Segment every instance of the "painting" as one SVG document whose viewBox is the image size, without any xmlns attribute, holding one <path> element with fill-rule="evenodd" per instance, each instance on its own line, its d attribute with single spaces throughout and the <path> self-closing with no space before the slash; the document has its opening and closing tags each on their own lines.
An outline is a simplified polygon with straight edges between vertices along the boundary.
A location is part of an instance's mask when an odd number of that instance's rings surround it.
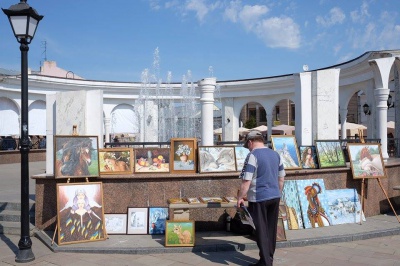
<svg viewBox="0 0 400 266">
<path fill-rule="evenodd" d="M 307 230 L 309 228 L 324 227 L 332 225 L 330 215 L 328 211 L 329 209 L 328 199 L 326 195 L 325 185 L 323 179 L 309 179 L 305 180 L 296 180 L 298 195 L 302 212 L 304 226 Z"/>
<path fill-rule="evenodd" d="M 337 141 L 333 140 L 331 141 L 315 141 L 316 147 L 316 149 L 318 154 L 319 168 L 323 168 L 346 167 L 346 162 L 340 141 Z"/>
<path fill-rule="evenodd" d="M 278 219 L 277 231 L 277 235 L 276 240 L 277 242 L 282 241 L 286 241 L 287 239 L 286 240 L 286 235 L 284 226 L 283 219 L 284 218 L 280 217 Z"/>
<path fill-rule="evenodd" d="M 111 148 L 109 149 L 100 149 L 99 154 L 100 174 L 108 175 L 109 174 L 133 174 L 133 148 Z"/>
<path fill-rule="evenodd" d="M 135 173 L 170 173 L 170 148 L 157 148 L 151 147 L 153 148 L 141 148 L 135 149 L 135 153 L 134 168 Z"/>
<path fill-rule="evenodd" d="M 126 234 L 127 226 L 127 214 L 105 214 L 105 223 L 106 233 L 110 235 L 115 234 Z"/>
<path fill-rule="evenodd" d="M 142 207 L 144 208 L 128 208 L 128 217 L 127 224 L 128 222 L 127 230 L 127 234 L 147 234 L 148 230 L 148 208 Z"/>
<path fill-rule="evenodd" d="M 166 226 L 165 247 L 190 247 L 195 245 L 195 226 L 194 221 L 166 221 Z"/>
<path fill-rule="evenodd" d="M 188 204 L 187 199 L 185 198 L 170 198 L 169 200 L 168 198 L 168 203 L 171 204 Z"/>
<path fill-rule="evenodd" d="M 317 169 L 319 168 L 317 154 L 316 147 L 314 146 L 300 146 L 299 149 L 300 155 L 301 167 L 304 169 Z"/>
<path fill-rule="evenodd" d="M 244 165 L 244 162 L 246 158 L 250 151 L 242 146 L 235 146 L 235 150 L 236 162 L 237 171 L 241 171 Z"/>
<path fill-rule="evenodd" d="M 282 196 L 283 204 L 286 208 L 287 229 L 294 230 L 300 229 L 304 229 L 304 225 L 303 220 L 299 198 L 299 194 L 297 186 L 296 180 L 284 180 L 284 187 L 282 192 Z"/>
<path fill-rule="evenodd" d="M 200 197 L 200 199 L 203 203 L 207 204 L 212 203 L 228 203 L 224 198 L 220 197 Z"/>
<path fill-rule="evenodd" d="M 57 184 L 57 219 L 58 245 L 70 244 L 73 243 L 94 241 L 106 239 L 104 228 L 103 191 L 101 182 L 87 182 L 83 183 L 62 183 Z"/>
<path fill-rule="evenodd" d="M 237 172 L 236 168 L 235 147 L 233 146 L 198 146 L 199 160 L 199 173 L 216 172 Z"/>
<path fill-rule="evenodd" d="M 166 221 L 169 220 L 169 208 L 167 207 L 149 207 L 149 219 L 148 217 L 149 224 L 148 229 L 149 227 L 148 233 L 152 235 L 163 235 L 165 234 L 166 226 Z"/>
<path fill-rule="evenodd" d="M 271 138 L 272 146 L 275 151 L 279 154 L 283 163 L 285 170 L 296 169 L 301 169 L 297 144 L 294 136 L 293 136 L 272 135 Z"/>
<path fill-rule="evenodd" d="M 379 143 L 348 143 L 347 147 L 353 176 L 354 179 L 371 178 L 382 178 L 386 177 L 386 173 L 382 155 L 380 145 Z"/>
<path fill-rule="evenodd" d="M 360 218 L 365 222 L 365 217 L 362 210 L 359 198 L 356 189 L 337 189 L 333 190 L 326 190 L 325 192 L 328 200 L 328 204 L 329 208 L 328 211 L 332 221 L 332 225 L 344 224 L 349 223 L 360 223 Z"/>
<path fill-rule="evenodd" d="M 172 164 L 170 167 L 170 171 L 173 173 L 196 173 L 197 169 L 197 138 L 172 138 L 170 146 L 170 159 Z"/>
<path fill-rule="evenodd" d="M 198 204 L 203 203 L 196 197 L 190 197 L 186 198 L 186 199 L 189 204 Z"/>
<path fill-rule="evenodd" d="M 99 177 L 98 145 L 98 136 L 54 136 L 54 177 L 58 178 Z"/>
</svg>

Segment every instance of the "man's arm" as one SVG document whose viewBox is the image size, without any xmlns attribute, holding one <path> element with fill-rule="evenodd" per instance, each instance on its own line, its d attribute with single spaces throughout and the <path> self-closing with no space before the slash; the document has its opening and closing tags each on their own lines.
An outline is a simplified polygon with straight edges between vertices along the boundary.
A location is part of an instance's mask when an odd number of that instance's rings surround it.
<svg viewBox="0 0 400 266">
<path fill-rule="evenodd" d="M 282 193 L 284 185 L 284 177 L 280 177 L 279 180 L 279 188 L 281 193 Z"/>
<path fill-rule="evenodd" d="M 240 187 L 240 192 L 239 190 L 238 196 L 237 207 L 240 207 L 242 203 L 243 205 L 244 203 L 244 197 L 246 196 L 250 186 L 251 182 L 251 180 L 243 180 Z"/>
</svg>

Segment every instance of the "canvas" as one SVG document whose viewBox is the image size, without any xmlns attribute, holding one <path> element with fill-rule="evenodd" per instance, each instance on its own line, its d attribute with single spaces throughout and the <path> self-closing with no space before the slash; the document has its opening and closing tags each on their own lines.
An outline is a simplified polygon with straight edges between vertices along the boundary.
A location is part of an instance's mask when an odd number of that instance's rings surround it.
<svg viewBox="0 0 400 266">
<path fill-rule="evenodd" d="M 284 180 L 284 186 L 281 199 L 283 200 L 283 203 L 286 207 L 287 225 L 286 229 L 296 230 L 297 229 L 303 229 L 304 227 L 303 219 L 301 209 L 298 193 L 297 185 L 295 180 Z"/>
<path fill-rule="evenodd" d="M 54 136 L 54 177 L 58 178 L 99 177 L 98 145 L 98 136 Z"/>
<path fill-rule="evenodd" d="M 322 179 L 309 179 L 307 180 L 298 180 L 296 181 L 300 204 L 305 228 L 323 227 L 332 225 L 332 223 L 329 212 L 328 213 L 329 207 L 328 200 L 326 196 L 324 180 Z"/>
<path fill-rule="evenodd" d="M 286 170 L 295 169 L 301 169 L 300 161 L 299 156 L 298 149 L 295 137 L 294 136 L 290 136 L 272 135 L 271 138 L 272 146 L 275 151 L 279 154 L 283 163 L 284 167 Z"/>
<path fill-rule="evenodd" d="M 194 221 L 166 221 L 166 226 L 165 247 L 180 247 L 195 246 L 195 226 Z"/>
<path fill-rule="evenodd" d="M 360 218 L 365 222 L 365 217 L 363 213 L 358 195 L 356 189 L 336 189 L 334 190 L 327 190 L 325 191 L 328 202 L 329 207 L 328 211 L 332 221 L 332 225 L 335 225 L 349 223 L 360 223 Z"/>
<path fill-rule="evenodd" d="M 165 207 L 149 207 L 149 216 L 148 220 L 149 224 L 148 229 L 149 227 L 149 231 L 148 233 L 152 235 L 156 235 L 165 234 L 166 222 L 169 218 L 169 213 L 168 215 L 169 208 Z"/>
<path fill-rule="evenodd" d="M 124 175 L 124 174 L 128 175 L 133 173 L 133 148 L 111 148 L 109 149 L 99 149 L 100 174 L 106 175 L 110 175 L 114 174 Z"/>
<path fill-rule="evenodd" d="M 241 171 L 244 165 L 244 162 L 246 158 L 250 151 L 242 146 L 235 146 L 235 153 L 236 159 L 237 171 Z"/>
<path fill-rule="evenodd" d="M 386 177 L 386 173 L 382 155 L 379 143 L 360 143 L 354 144 L 348 143 L 347 147 L 349 155 L 353 178 L 357 179 L 368 178 L 382 178 Z"/>
<path fill-rule="evenodd" d="M 128 222 L 127 230 L 127 234 L 147 234 L 148 230 L 148 208 L 144 207 L 142 208 L 128 208 L 128 212 L 127 210 L 128 215 L 128 219 L 127 224 Z"/>
<path fill-rule="evenodd" d="M 199 170 L 200 173 L 213 172 L 236 172 L 236 165 L 235 150 L 234 146 L 198 146 Z"/>
<path fill-rule="evenodd" d="M 281 217 L 278 218 L 277 232 L 277 236 L 276 241 L 278 242 L 282 241 L 286 241 L 287 240 L 286 237 L 285 229 L 283 221 L 283 218 Z"/>
<path fill-rule="evenodd" d="M 319 168 L 317 156 L 316 146 L 300 146 L 299 149 L 301 165 L 303 169 L 315 169 Z"/>
<path fill-rule="evenodd" d="M 126 234 L 127 226 L 127 214 L 105 214 L 105 223 L 106 233 L 110 235 L 115 234 Z"/>
<path fill-rule="evenodd" d="M 172 138 L 170 146 L 170 161 L 171 159 L 170 171 L 173 173 L 196 173 L 197 169 L 197 138 Z"/>
<path fill-rule="evenodd" d="M 103 197 L 102 182 L 87 182 L 85 183 L 69 183 L 57 184 L 57 219 L 58 245 L 101 240 L 105 240 L 104 224 Z"/>
<path fill-rule="evenodd" d="M 320 168 L 346 167 L 346 162 L 340 141 L 337 141 L 334 140 L 330 141 L 315 141 L 317 151 L 318 155 L 319 164 Z"/>
<path fill-rule="evenodd" d="M 170 173 L 170 148 L 139 148 L 134 150 L 135 156 L 134 165 L 135 165 L 134 169 L 135 173 Z"/>
</svg>

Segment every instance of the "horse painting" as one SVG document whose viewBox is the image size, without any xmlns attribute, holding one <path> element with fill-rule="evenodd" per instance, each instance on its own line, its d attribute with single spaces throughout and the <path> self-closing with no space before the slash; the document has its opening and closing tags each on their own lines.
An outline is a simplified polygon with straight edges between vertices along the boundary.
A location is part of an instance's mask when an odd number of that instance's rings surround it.
<svg viewBox="0 0 400 266">
<path fill-rule="evenodd" d="M 97 176 L 99 172 L 95 173 L 91 173 L 89 169 L 90 165 L 93 163 L 92 154 L 94 149 L 91 138 L 86 137 L 84 138 L 74 137 L 72 138 L 62 139 L 57 139 L 56 144 L 57 148 L 56 151 L 55 172 L 55 177 L 82 177 Z M 97 169 L 98 172 L 98 166 Z"/>
<path fill-rule="evenodd" d="M 377 178 L 386 177 L 385 169 L 380 149 L 380 144 L 370 143 L 357 144 L 356 142 L 348 145 L 348 150 L 353 174 L 353 178 Z"/>
</svg>

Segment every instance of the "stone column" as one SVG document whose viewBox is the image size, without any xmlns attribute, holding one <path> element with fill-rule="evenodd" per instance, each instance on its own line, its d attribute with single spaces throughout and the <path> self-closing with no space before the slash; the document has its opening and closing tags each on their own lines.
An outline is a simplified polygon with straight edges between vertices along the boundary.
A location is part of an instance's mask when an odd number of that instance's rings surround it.
<svg viewBox="0 0 400 266">
<path fill-rule="evenodd" d="M 268 134 L 267 139 L 270 140 L 271 140 L 272 131 L 273 123 L 273 116 L 272 112 L 268 112 L 267 115 L 267 136 Z"/>
<path fill-rule="evenodd" d="M 205 78 L 197 82 L 201 93 L 200 101 L 201 103 L 201 145 L 206 146 L 211 146 L 214 144 L 213 137 L 213 115 L 214 97 L 214 93 L 216 85 L 216 77 L 211 77 L 209 78 Z"/>
<path fill-rule="evenodd" d="M 368 61 L 374 73 L 374 79 L 375 85 L 374 94 L 376 106 L 376 110 L 375 114 L 377 125 L 376 129 L 377 133 L 377 137 L 381 139 L 381 146 L 382 156 L 384 160 L 388 160 L 389 156 L 387 152 L 387 104 L 388 96 L 390 92 L 389 87 L 389 82 L 390 72 L 392 67 L 394 63 L 395 57 L 391 57 L 387 58 L 381 58 Z"/>
<path fill-rule="evenodd" d="M 313 145 L 312 132 L 312 105 L 311 101 L 312 97 L 311 88 L 311 77 L 312 72 L 303 72 L 295 75 L 296 88 L 295 93 L 295 113 L 296 111 L 295 123 L 296 127 L 295 134 L 298 145 Z"/>
<path fill-rule="evenodd" d="M 105 117 L 107 118 L 104 118 L 105 135 L 105 142 L 110 142 L 110 137 L 111 125 L 111 121 L 110 117 Z"/>
<path fill-rule="evenodd" d="M 347 137 L 347 130 L 346 126 L 347 118 L 348 109 L 346 108 L 342 108 L 340 109 L 341 125 L 341 139 L 346 139 Z"/>
</svg>

